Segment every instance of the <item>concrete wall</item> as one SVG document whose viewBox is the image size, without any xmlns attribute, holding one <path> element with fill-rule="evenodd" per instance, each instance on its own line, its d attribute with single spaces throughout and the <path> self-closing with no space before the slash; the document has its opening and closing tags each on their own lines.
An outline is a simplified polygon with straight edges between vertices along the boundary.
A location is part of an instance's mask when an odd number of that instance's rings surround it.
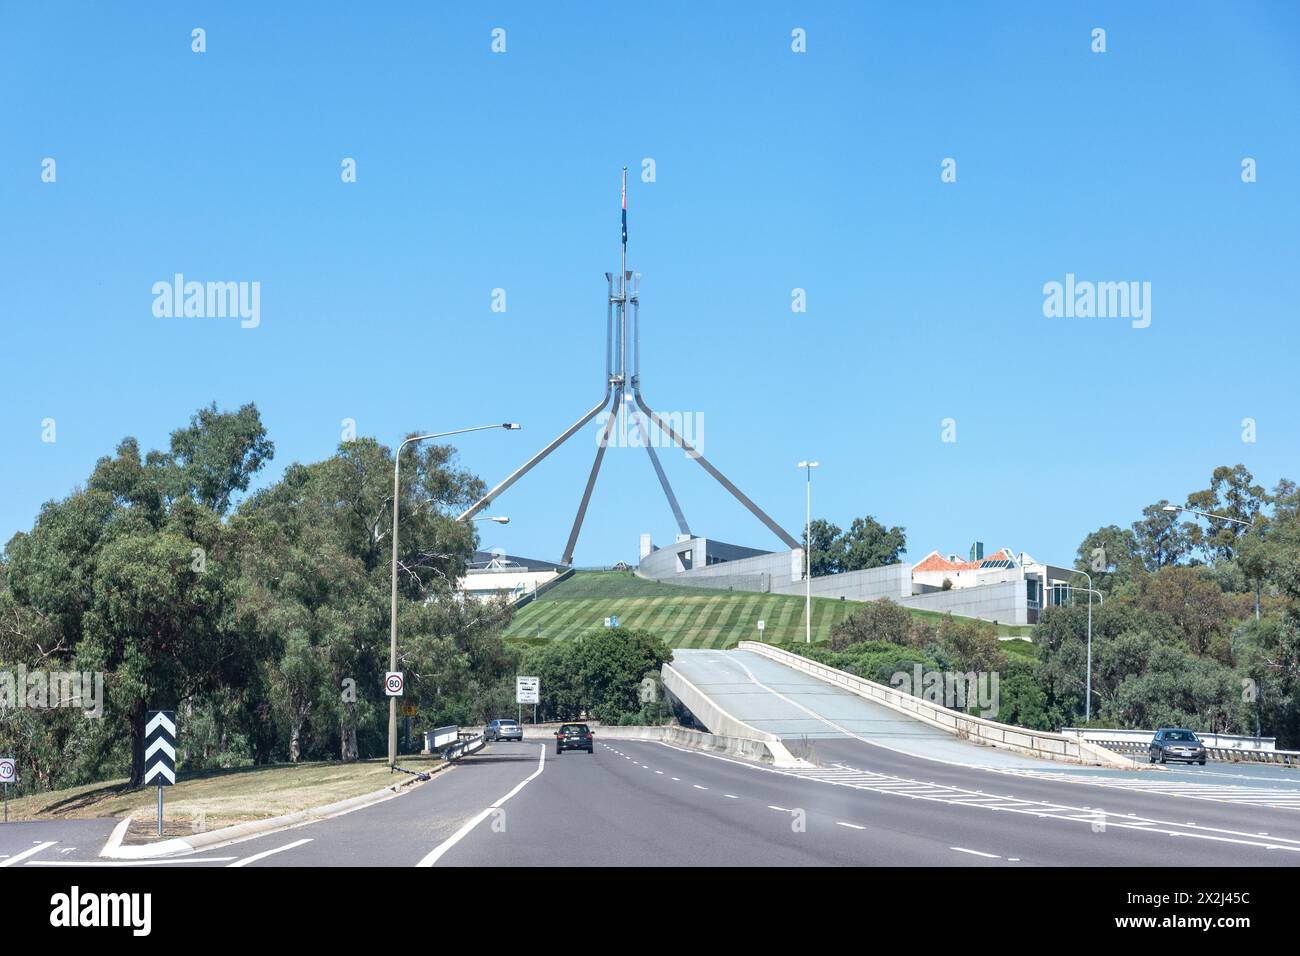
<svg viewBox="0 0 1300 956">
<path fill-rule="evenodd" d="M 1035 731 L 968 715 L 902 692 L 895 688 L 876 683 L 759 642 L 741 641 L 737 649 L 754 652 L 911 717 L 961 738 L 1046 759 L 1093 765 L 1133 768 L 1132 762 L 1076 736 Z"/>
<path fill-rule="evenodd" d="M 900 563 L 871 569 L 814 577 L 811 581 L 811 594 L 816 597 L 844 598 L 849 600 L 864 601 L 888 598 L 898 601 L 911 596 L 911 564 Z M 801 580 L 780 583 L 774 583 L 771 590 L 775 593 L 790 594 L 805 594 L 805 583 Z"/>
<path fill-rule="evenodd" d="M 734 554 L 752 550 L 697 538 L 690 541 L 665 546 L 642 558 L 636 573 L 641 577 L 675 584 L 694 584 L 707 587 L 733 587 L 739 590 L 766 590 L 799 578 L 795 572 L 802 554 L 801 550 L 761 553 L 709 565 L 707 561 L 708 554 Z M 678 551 L 692 551 L 692 568 L 688 571 L 679 571 Z M 727 584 L 714 579 L 733 578 L 735 583 Z"/>
<path fill-rule="evenodd" d="M 899 599 L 899 603 L 909 607 L 982 619 L 999 623 L 1024 625 L 1029 623 L 1027 598 L 1024 581 L 1013 581 L 984 587 L 955 589 L 908 596 Z"/>
<path fill-rule="evenodd" d="M 730 715 L 670 664 L 664 664 L 661 671 L 663 687 L 673 697 L 677 699 L 710 734 L 747 740 L 762 744 L 771 755 L 772 761 L 776 767 L 796 767 L 806 763 L 793 757 L 776 735 L 760 731 Z"/>
</svg>

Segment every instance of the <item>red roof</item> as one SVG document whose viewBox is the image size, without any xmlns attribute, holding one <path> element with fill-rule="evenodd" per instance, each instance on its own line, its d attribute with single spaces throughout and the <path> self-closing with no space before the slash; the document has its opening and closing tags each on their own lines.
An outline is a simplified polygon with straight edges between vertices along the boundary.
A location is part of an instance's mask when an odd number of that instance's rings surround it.
<svg viewBox="0 0 1300 956">
<path fill-rule="evenodd" d="M 919 563 L 913 566 L 913 572 L 942 571 L 958 571 L 979 569 L 985 561 L 996 560 L 1009 560 L 1011 556 L 1001 549 L 981 559 L 974 561 L 950 561 L 934 551 Z"/>
</svg>

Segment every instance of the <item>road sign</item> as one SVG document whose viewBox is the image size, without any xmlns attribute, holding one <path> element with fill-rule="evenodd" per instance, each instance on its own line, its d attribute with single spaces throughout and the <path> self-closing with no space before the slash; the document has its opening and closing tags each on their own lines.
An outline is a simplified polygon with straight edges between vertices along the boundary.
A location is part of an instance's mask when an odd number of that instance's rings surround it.
<svg viewBox="0 0 1300 956">
<path fill-rule="evenodd" d="M 517 676 L 516 683 L 516 692 L 517 704 L 539 704 L 540 690 L 540 678 L 533 676 Z"/>
<path fill-rule="evenodd" d="M 174 711 L 150 711 L 146 713 L 145 734 L 145 784 L 155 783 L 158 787 L 175 785 L 175 758 L 176 725 Z"/>
<path fill-rule="evenodd" d="M 415 717 L 418 713 L 418 704 L 404 702 L 399 704 L 399 714 L 404 717 Z"/>
<path fill-rule="evenodd" d="M 605 626 L 608 628 L 616 628 L 619 626 L 617 616 L 610 616 L 605 618 Z"/>
<path fill-rule="evenodd" d="M 385 683 L 385 687 L 386 695 L 390 697 L 399 697 L 403 695 L 404 689 L 404 676 L 403 672 L 386 672 Z"/>
<path fill-rule="evenodd" d="M 8 823 L 7 808 L 8 786 L 12 783 L 16 782 L 16 764 L 14 758 L 8 757 L 0 757 L 0 785 L 2 785 L 4 797 L 4 813 L 3 818 L 5 823 Z"/>
<path fill-rule="evenodd" d="M 765 621 L 760 619 L 757 623 L 757 628 L 761 635 L 765 628 Z"/>
</svg>

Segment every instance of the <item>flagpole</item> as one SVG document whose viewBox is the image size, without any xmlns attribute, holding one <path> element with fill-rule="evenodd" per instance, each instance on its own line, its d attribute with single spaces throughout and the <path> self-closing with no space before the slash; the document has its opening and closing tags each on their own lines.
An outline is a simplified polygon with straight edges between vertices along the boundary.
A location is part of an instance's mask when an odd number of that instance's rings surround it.
<svg viewBox="0 0 1300 956">
<path fill-rule="evenodd" d="M 627 202 L 626 198 L 627 178 L 627 167 L 623 166 L 622 173 L 621 204 L 621 253 L 619 319 L 619 367 L 620 381 L 616 395 L 617 411 L 621 425 L 621 434 L 626 434 L 626 414 L 624 396 L 627 373 L 626 309 L 627 297 L 627 276 L 626 261 L 627 239 Z"/>
</svg>

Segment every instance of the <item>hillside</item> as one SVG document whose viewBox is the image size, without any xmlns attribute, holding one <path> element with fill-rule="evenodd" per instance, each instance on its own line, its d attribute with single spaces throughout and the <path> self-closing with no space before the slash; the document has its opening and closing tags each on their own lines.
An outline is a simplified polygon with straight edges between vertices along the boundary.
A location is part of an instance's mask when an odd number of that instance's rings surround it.
<svg viewBox="0 0 1300 956">
<path fill-rule="evenodd" d="M 573 638 L 590 629 L 601 627 L 606 617 L 617 616 L 621 627 L 643 628 L 657 634 L 673 647 L 726 648 L 746 639 L 758 639 L 757 621 L 765 620 L 764 640 L 779 643 L 804 639 L 804 598 L 796 595 L 767 594 L 678 586 L 643 580 L 631 572 L 591 571 L 579 572 L 521 609 L 506 632 L 506 637 L 527 642 Z M 813 640 L 825 640 L 834 626 L 861 606 L 861 602 L 813 597 Z M 912 611 L 918 617 L 938 618 L 931 612 Z M 1000 632 L 1020 629 L 1000 627 Z"/>
</svg>

